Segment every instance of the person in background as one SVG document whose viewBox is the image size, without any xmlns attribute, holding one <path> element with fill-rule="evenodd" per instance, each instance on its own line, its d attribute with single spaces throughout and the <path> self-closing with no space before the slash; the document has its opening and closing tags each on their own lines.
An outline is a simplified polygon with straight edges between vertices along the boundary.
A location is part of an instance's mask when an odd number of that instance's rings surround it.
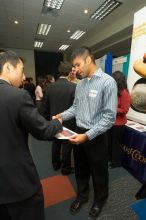
<svg viewBox="0 0 146 220">
<path fill-rule="evenodd" d="M 45 95 L 45 93 L 47 88 L 50 84 L 55 82 L 55 79 L 53 75 L 49 74 L 47 76 L 46 74 L 45 81 L 43 91 Z"/>
<path fill-rule="evenodd" d="M 109 152 L 110 168 L 115 168 L 121 166 L 122 154 L 122 139 L 125 126 L 125 125 L 127 121 L 126 115 L 129 109 L 130 105 L 130 95 L 127 88 L 127 84 L 126 79 L 124 75 L 121 71 L 115 71 L 112 75 L 112 76 L 115 80 L 117 84 L 118 92 L 118 102 L 116 119 L 115 123 L 112 128 L 108 131 L 109 141 Z"/>
<path fill-rule="evenodd" d="M 61 76 L 59 78 L 55 83 L 51 83 L 47 88 L 42 104 L 40 111 L 43 115 L 47 117 L 49 115 L 51 119 L 53 117 L 52 116 L 69 108 L 73 103 L 76 85 L 76 84 L 72 83 L 67 80 L 68 75 L 72 68 L 71 64 L 67 62 L 61 62 L 58 69 Z M 54 170 L 57 170 L 61 168 L 61 173 L 64 175 L 72 174 L 73 170 L 71 166 L 71 160 L 72 144 L 66 140 L 62 140 L 62 141 L 55 138 L 54 137 L 52 144 L 52 163 Z M 63 123 L 63 127 L 64 126 L 72 130 L 75 130 L 75 119 L 73 119 L 67 121 Z"/>
<path fill-rule="evenodd" d="M 33 78 L 32 77 L 28 77 L 30 82 L 31 88 L 31 93 L 32 95 L 31 96 L 35 102 L 35 89 L 36 87 L 33 81 Z"/>
<path fill-rule="evenodd" d="M 74 215 L 81 209 L 82 204 L 88 201 L 89 191 L 89 184 L 90 176 L 92 176 L 94 192 L 94 197 L 93 204 L 89 212 L 89 216 L 92 220 L 98 217 L 108 197 L 108 151 L 107 130 L 111 128 L 115 121 L 117 105 L 117 88 L 115 80 L 110 76 L 106 74 L 99 68 L 97 69 L 93 55 L 91 51 L 88 47 L 83 47 L 75 50 L 72 55 L 72 65 L 78 68 L 81 75 L 83 79 L 77 85 L 76 89 L 74 102 L 72 106 L 68 109 L 62 113 L 55 116 L 52 118 L 59 118 L 65 121 L 74 117 L 76 118 L 77 127 L 76 131 L 78 134 L 69 139 L 74 145 L 73 152 L 74 150 L 75 170 L 75 174 L 77 185 L 77 195 L 75 201 L 71 204 L 70 209 L 70 213 Z"/>
<path fill-rule="evenodd" d="M 29 81 L 27 77 L 23 80 L 22 85 L 20 85 L 20 87 L 25 89 L 26 86 L 27 88 L 27 83 L 28 85 Z M 26 90 L 27 90 L 28 89 L 26 89 Z"/>
<path fill-rule="evenodd" d="M 35 85 L 33 81 L 33 78 L 32 77 L 28 77 L 31 84 L 33 84 L 34 88 L 35 86 Z"/>
<path fill-rule="evenodd" d="M 1 50 L 0 55 L 0 123 L 0 142 L 1 140 L 0 149 L 0 220 L 44 220 L 44 201 L 43 194 L 38 174 L 28 147 L 28 134 L 31 133 L 36 138 L 42 140 L 48 140 L 57 133 L 62 130 L 62 125 L 58 120 L 46 121 L 39 113 L 27 91 L 23 89 L 18 88 L 25 79 L 23 62 L 22 61 L 17 54 L 12 51 Z"/>
<path fill-rule="evenodd" d="M 55 81 L 55 79 L 53 75 L 49 74 L 47 75 L 46 76 L 47 82 L 50 83 L 54 83 Z"/>
<path fill-rule="evenodd" d="M 35 86 L 32 82 L 32 78 L 31 77 L 27 77 L 24 81 L 23 83 L 23 87 L 26 91 L 27 90 L 34 102 L 35 104 Z"/>
<path fill-rule="evenodd" d="M 37 81 L 37 85 L 35 91 L 36 102 L 36 106 L 39 108 L 41 104 L 43 97 L 43 93 L 45 81 L 45 79 L 41 77 L 38 77 Z"/>
<path fill-rule="evenodd" d="M 77 78 L 77 68 L 76 67 L 72 67 L 72 69 L 68 76 L 68 81 L 69 81 L 73 83 L 78 84 L 80 81 L 81 80 Z"/>
</svg>

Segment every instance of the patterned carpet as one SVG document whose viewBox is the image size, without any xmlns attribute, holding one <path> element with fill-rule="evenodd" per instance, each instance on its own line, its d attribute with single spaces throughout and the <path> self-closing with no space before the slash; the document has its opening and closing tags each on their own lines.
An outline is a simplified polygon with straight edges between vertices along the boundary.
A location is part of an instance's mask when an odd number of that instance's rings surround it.
<svg viewBox="0 0 146 220">
<path fill-rule="evenodd" d="M 31 138 L 30 142 L 32 154 L 39 174 L 40 176 L 44 191 L 45 203 L 45 208 L 46 220 L 56 220 L 60 219 L 65 220 L 84 220 L 88 219 L 88 214 L 89 210 L 92 205 L 93 195 L 92 183 L 90 183 L 90 197 L 88 203 L 85 204 L 82 209 L 78 214 L 74 216 L 70 215 L 69 211 L 69 207 L 75 196 L 76 185 L 75 181 L 74 174 L 67 176 L 62 176 L 59 171 L 53 171 L 51 163 L 51 142 L 39 141 L 33 138 Z M 134 212 L 130 207 L 135 201 L 135 194 L 140 187 L 140 183 L 133 177 L 123 168 L 117 168 L 109 171 L 110 175 L 110 179 L 109 196 L 108 200 L 103 209 L 102 212 L 98 218 L 98 220 L 138 220 L 138 218 Z"/>
<path fill-rule="evenodd" d="M 134 197 L 135 193 L 138 189 L 140 187 L 140 183 L 139 183 L 131 176 L 127 175 L 127 176 L 122 177 L 110 182 L 109 193 L 109 197 L 107 201 L 107 202 L 103 208 L 102 212 L 98 220 L 137 220 L 138 218 L 130 207 L 131 204 L 135 202 L 135 198 Z M 88 204 L 86 204 L 83 208 L 88 212 L 92 204 L 93 192 L 91 192 L 90 198 Z M 117 172 L 119 172 L 121 168 L 117 168 Z"/>
</svg>

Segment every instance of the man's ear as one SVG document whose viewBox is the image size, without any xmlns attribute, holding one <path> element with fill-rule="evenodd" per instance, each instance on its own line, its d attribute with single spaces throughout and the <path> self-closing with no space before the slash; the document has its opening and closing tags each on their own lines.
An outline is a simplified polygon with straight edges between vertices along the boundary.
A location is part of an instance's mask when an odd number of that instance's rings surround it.
<svg viewBox="0 0 146 220">
<path fill-rule="evenodd" d="M 88 65 L 91 64 L 92 61 L 90 56 L 87 56 L 86 61 L 86 62 Z"/>
<path fill-rule="evenodd" d="M 11 67 L 9 63 L 7 61 L 3 66 L 3 72 L 10 72 Z"/>
</svg>

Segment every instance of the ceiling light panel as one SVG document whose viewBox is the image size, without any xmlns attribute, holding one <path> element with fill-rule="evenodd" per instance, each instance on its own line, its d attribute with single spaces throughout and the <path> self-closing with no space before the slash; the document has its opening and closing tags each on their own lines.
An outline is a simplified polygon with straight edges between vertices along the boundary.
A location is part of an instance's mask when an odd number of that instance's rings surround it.
<svg viewBox="0 0 146 220">
<path fill-rule="evenodd" d="M 43 46 L 43 42 L 41 41 L 35 41 L 34 43 L 34 47 L 39 48 L 41 48 Z"/>
<path fill-rule="evenodd" d="M 20 23 L 16 20 L 13 22 L 16 24 Z"/>
<path fill-rule="evenodd" d="M 116 0 L 107 0 L 90 16 L 90 18 L 98 20 L 102 20 L 114 10 L 122 4 L 122 3 Z"/>
<path fill-rule="evenodd" d="M 71 45 L 63 45 L 61 46 L 60 46 L 59 50 L 65 50 Z"/>
<path fill-rule="evenodd" d="M 78 40 L 81 36 L 85 34 L 86 32 L 78 30 L 74 32 L 73 35 L 70 36 L 71 40 L 72 39 Z"/>
<path fill-rule="evenodd" d="M 47 35 L 51 27 L 51 25 L 45 24 L 39 24 L 37 32 L 37 34 L 42 35 Z"/>
<path fill-rule="evenodd" d="M 65 0 L 45 0 L 44 5 L 47 7 L 59 10 L 61 8 L 64 1 Z"/>
<path fill-rule="evenodd" d="M 87 14 L 88 12 L 87 8 L 86 10 L 85 8 L 84 13 Z"/>
</svg>

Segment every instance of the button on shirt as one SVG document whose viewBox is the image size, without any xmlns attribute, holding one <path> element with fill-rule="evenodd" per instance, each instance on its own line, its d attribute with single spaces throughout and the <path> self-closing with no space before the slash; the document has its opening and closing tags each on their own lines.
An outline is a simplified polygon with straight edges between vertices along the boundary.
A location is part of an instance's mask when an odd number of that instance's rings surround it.
<svg viewBox="0 0 146 220">
<path fill-rule="evenodd" d="M 67 110 L 62 113 L 61 113 L 63 120 L 67 120 L 73 117 L 77 118 L 76 119 L 77 126 L 84 128 L 89 130 L 86 133 L 89 139 L 90 140 L 101 134 L 105 132 L 114 124 L 116 116 L 117 108 L 117 86 L 115 80 L 110 76 L 105 73 L 100 69 L 97 69 L 91 78 L 86 78 L 80 81 L 76 88 L 75 97 L 73 105 Z"/>
</svg>

